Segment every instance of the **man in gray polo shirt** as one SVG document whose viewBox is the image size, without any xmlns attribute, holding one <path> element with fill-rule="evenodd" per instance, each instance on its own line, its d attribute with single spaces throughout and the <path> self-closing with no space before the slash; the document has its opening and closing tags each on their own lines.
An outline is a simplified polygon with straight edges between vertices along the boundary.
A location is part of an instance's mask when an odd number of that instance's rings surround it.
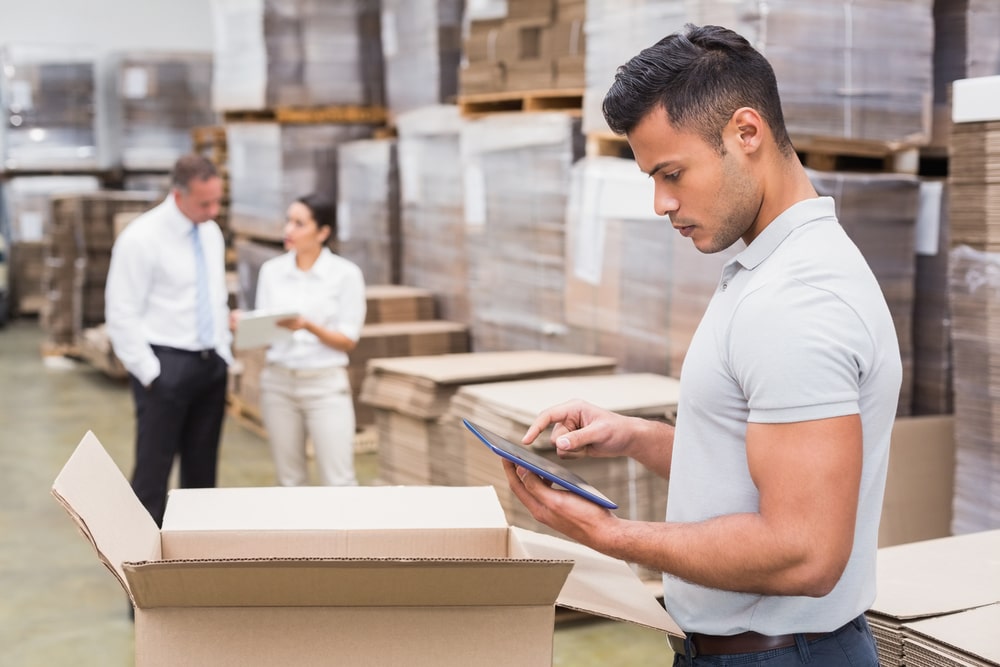
<svg viewBox="0 0 1000 667">
<path fill-rule="evenodd" d="M 881 290 L 866 262 L 837 221 L 833 199 L 818 197 L 787 138 L 773 68 L 741 37 L 725 28 L 690 26 L 646 49 L 620 69 L 603 105 L 610 128 L 628 138 L 639 168 L 655 181 L 654 207 L 703 253 L 714 253 L 741 242 L 746 246 L 726 266 L 684 361 L 676 426 L 614 414 L 576 400 L 542 412 L 523 437 L 526 444 L 553 424 L 553 441 L 562 456 L 630 456 L 671 481 L 665 523 L 629 521 L 572 494 L 554 489 L 522 468 L 504 463 L 511 487 L 537 520 L 606 554 L 663 571 L 666 608 L 687 634 L 685 641 L 672 641 L 676 664 L 753 664 L 878 665 L 874 642 L 863 615 L 874 599 L 877 532 L 902 371 L 895 329 Z"/>
</svg>

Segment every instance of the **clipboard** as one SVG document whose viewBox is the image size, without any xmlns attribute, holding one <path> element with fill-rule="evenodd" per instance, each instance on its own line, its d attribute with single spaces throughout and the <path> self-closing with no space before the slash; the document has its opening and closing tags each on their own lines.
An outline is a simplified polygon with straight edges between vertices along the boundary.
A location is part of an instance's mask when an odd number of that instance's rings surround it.
<svg viewBox="0 0 1000 667">
<path fill-rule="evenodd" d="M 233 346 L 235 350 L 245 350 L 263 347 L 291 338 L 293 332 L 286 328 L 278 326 L 277 322 L 299 316 L 297 312 L 283 311 L 252 310 L 241 312 L 235 332 Z"/>
<path fill-rule="evenodd" d="M 498 455 L 528 469 L 532 472 L 549 481 L 588 500 L 608 509 L 617 509 L 618 505 L 578 475 L 560 464 L 540 456 L 524 445 L 515 444 L 492 432 L 463 418 L 463 424 L 487 446 Z"/>
</svg>

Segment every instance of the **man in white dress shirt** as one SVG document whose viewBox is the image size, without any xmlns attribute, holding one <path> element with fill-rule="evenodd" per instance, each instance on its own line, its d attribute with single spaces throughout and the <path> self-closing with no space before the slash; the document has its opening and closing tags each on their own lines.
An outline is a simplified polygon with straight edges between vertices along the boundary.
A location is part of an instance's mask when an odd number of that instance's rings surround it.
<svg viewBox="0 0 1000 667">
<path fill-rule="evenodd" d="M 132 221 L 115 240 L 106 289 L 106 323 L 114 351 L 129 372 L 136 413 L 136 448 L 132 488 L 159 526 L 162 522 L 169 477 L 175 459 L 179 458 L 180 486 L 187 488 L 213 487 L 216 482 L 217 457 L 225 406 L 227 367 L 231 360 L 228 297 L 225 281 L 224 238 L 214 218 L 218 213 L 223 192 L 221 180 L 212 162 L 199 155 L 182 156 L 173 167 L 171 192 L 161 204 Z"/>
</svg>

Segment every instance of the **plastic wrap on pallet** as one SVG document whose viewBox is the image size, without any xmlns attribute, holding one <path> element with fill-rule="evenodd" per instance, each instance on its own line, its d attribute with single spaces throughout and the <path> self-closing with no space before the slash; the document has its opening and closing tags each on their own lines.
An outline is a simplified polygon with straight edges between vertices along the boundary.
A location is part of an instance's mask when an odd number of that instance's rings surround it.
<svg viewBox="0 0 1000 667">
<path fill-rule="evenodd" d="M 786 124 L 793 140 L 852 141 L 886 144 L 924 145 L 930 140 L 933 87 L 932 65 L 934 29 L 931 0 L 842 0 L 817 2 L 800 0 L 722 0 L 661 0 L 622 8 L 618 3 L 594 0 L 588 4 L 587 96 L 584 111 L 586 133 L 609 131 L 600 112 L 600 102 L 612 82 L 615 68 L 636 52 L 636 45 L 648 46 L 685 23 L 726 25 L 744 36 L 771 61 L 777 78 Z M 658 35 L 647 35 L 653 25 L 658 29 Z"/>
<path fill-rule="evenodd" d="M 362 270 L 367 285 L 399 283 L 400 224 L 399 182 L 395 139 L 372 139 L 347 142 L 340 145 L 338 158 L 337 253 L 356 263 Z"/>
<path fill-rule="evenodd" d="M 470 249 L 470 288 L 474 347 L 476 351 L 535 349 L 560 352 L 580 350 L 579 332 L 566 325 L 563 304 L 565 284 L 564 255 L 566 202 L 572 164 L 582 154 L 578 120 L 563 113 L 532 113 L 489 116 L 463 124 L 461 136 L 467 245 Z"/>
<path fill-rule="evenodd" d="M 458 72 L 461 55 L 461 28 L 464 0 L 382 0 L 381 18 L 382 44 L 385 71 L 386 105 L 393 115 L 425 106 L 444 103 L 453 100 L 458 91 Z"/>
<path fill-rule="evenodd" d="M 609 157 L 586 157 L 574 164 L 567 214 L 565 311 L 567 322 L 588 332 L 586 352 L 616 357 L 622 370 L 678 374 L 694 331 L 717 286 L 724 265 L 743 247 L 706 255 L 672 229 L 667 220 L 653 211 L 653 183 L 635 167 L 634 161 Z"/>
<path fill-rule="evenodd" d="M 0 52 L 0 150 L 3 168 L 9 170 L 91 170 L 109 168 L 113 159 L 108 145 L 109 131 L 104 87 L 98 74 L 96 49 L 85 46 L 46 46 L 26 44 L 6 44 Z"/>
<path fill-rule="evenodd" d="M 4 213 L 7 222 L 6 228 L 10 230 L 10 237 L 13 242 L 40 242 L 51 225 L 51 212 L 50 199 L 51 195 L 95 191 L 102 186 L 95 176 L 55 175 L 42 175 L 40 176 L 19 176 L 3 181 L 3 193 Z"/>
<path fill-rule="evenodd" d="M 211 107 L 212 53 L 185 52 L 123 51 L 111 54 L 108 59 L 109 75 L 112 81 L 115 134 L 119 142 L 118 150 L 123 168 L 127 170 L 170 170 L 179 156 L 192 150 L 191 128 L 216 123 L 216 116 Z"/>
<path fill-rule="evenodd" d="M 318 0 L 212 0 L 212 14 L 214 37 L 214 69 L 212 97 L 214 108 L 221 111 L 291 107 L 339 105 L 383 105 L 384 89 L 379 4 L 377 0 L 340 0 L 333 2 Z"/>
<path fill-rule="evenodd" d="M 468 277 L 469 259 L 463 203 L 463 178 L 460 149 L 460 131 L 463 122 L 456 105 L 433 105 L 401 114 L 396 118 L 398 137 L 397 147 L 400 188 L 401 283 L 430 290 L 436 297 L 439 316 L 448 321 L 470 322 Z"/>
<path fill-rule="evenodd" d="M 1000 416 L 996 397 L 1000 391 L 1000 289 L 1000 254 L 976 250 L 966 245 L 959 245 L 950 250 L 949 293 L 951 308 L 955 393 L 956 465 L 952 528 L 954 535 L 1000 528 Z"/>
<path fill-rule="evenodd" d="M 866 259 L 881 287 L 896 328 L 903 368 L 903 376 L 897 415 L 906 416 L 912 413 L 913 377 L 913 317 L 916 267 L 915 236 L 921 196 L 919 178 L 903 174 L 874 174 L 807 171 L 817 193 L 835 198 L 840 223 Z"/>
<path fill-rule="evenodd" d="M 230 191 L 229 228 L 235 233 L 270 240 L 281 240 L 287 208 L 297 197 L 312 193 L 320 193 L 337 202 L 337 147 L 343 142 L 370 137 L 372 127 L 365 125 L 310 124 L 282 124 L 267 122 L 230 123 L 226 126 Z"/>
<path fill-rule="evenodd" d="M 688 15 L 684 3 L 676 0 L 636 0 L 626 3 L 615 0 L 587 0 L 585 30 L 587 41 L 585 56 L 585 87 L 583 105 L 583 130 L 585 134 L 611 133 L 601 111 L 603 99 L 614 80 L 616 68 L 626 62 L 642 48 L 652 45 L 668 34 L 680 29 L 687 20 Z"/>
</svg>

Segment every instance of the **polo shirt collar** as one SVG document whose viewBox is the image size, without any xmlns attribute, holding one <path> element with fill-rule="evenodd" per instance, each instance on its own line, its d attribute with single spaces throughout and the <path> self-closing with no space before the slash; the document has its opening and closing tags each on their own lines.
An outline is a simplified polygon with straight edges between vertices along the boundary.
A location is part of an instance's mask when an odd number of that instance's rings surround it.
<svg viewBox="0 0 1000 667">
<path fill-rule="evenodd" d="M 754 239 L 755 240 L 732 260 L 742 265 L 744 269 L 752 270 L 772 254 L 791 233 L 804 226 L 821 219 L 836 219 L 835 203 L 832 197 L 823 196 L 800 201 L 794 204 L 780 214 Z"/>
</svg>

